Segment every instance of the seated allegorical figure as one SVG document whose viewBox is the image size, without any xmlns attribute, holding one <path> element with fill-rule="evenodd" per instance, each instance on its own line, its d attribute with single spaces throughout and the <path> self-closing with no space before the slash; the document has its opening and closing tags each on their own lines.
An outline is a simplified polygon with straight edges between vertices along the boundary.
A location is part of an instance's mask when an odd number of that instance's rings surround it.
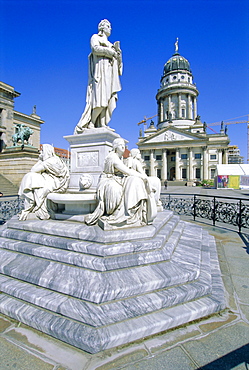
<svg viewBox="0 0 249 370">
<path fill-rule="evenodd" d="M 133 169 L 128 168 L 123 162 L 123 154 L 125 150 L 125 141 L 121 138 L 116 138 L 113 143 L 113 150 L 107 156 L 105 160 L 103 173 L 101 174 L 97 189 L 97 196 L 98 204 L 94 212 L 85 217 L 85 223 L 89 225 L 93 225 L 100 219 L 107 222 L 109 225 L 118 227 L 128 225 L 135 226 L 139 226 L 147 224 L 153 221 L 156 216 L 156 205 L 154 196 L 151 193 L 147 175 L 139 172 Z"/>
<path fill-rule="evenodd" d="M 137 171 L 137 172 L 144 173 L 145 175 L 144 165 L 143 167 L 143 162 L 140 151 L 138 148 L 134 148 L 130 150 L 130 154 L 125 163 L 128 167 Z M 161 184 L 160 179 L 156 176 L 148 176 L 148 180 L 151 190 L 154 194 L 155 200 L 156 200 L 156 204 L 161 210 L 162 204 L 160 200 Z"/>
<path fill-rule="evenodd" d="M 32 167 L 31 171 L 24 176 L 21 182 L 19 190 L 19 195 L 25 197 L 25 208 L 21 213 L 18 220 L 26 220 L 29 214 L 32 213 L 39 219 L 49 219 L 50 217 L 49 211 L 47 205 L 47 195 L 52 192 L 65 192 L 68 186 L 70 177 L 69 176 L 69 172 L 67 167 L 61 159 L 57 156 L 55 154 L 53 146 L 47 144 L 43 144 L 42 150 L 37 163 Z"/>
</svg>

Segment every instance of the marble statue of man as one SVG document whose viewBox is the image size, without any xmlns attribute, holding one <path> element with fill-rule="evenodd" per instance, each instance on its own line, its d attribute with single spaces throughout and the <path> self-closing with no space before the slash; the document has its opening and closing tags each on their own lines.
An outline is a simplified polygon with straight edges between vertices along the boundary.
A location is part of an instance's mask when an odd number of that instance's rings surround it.
<svg viewBox="0 0 249 370">
<path fill-rule="evenodd" d="M 91 52 L 89 56 L 88 86 L 87 90 L 86 105 L 85 109 L 75 129 L 74 134 L 81 134 L 85 128 L 106 127 L 111 119 L 112 113 L 116 106 L 117 96 L 117 92 L 121 90 L 121 86 L 119 77 L 122 73 L 122 56 L 120 46 L 118 41 L 113 44 L 107 39 L 111 33 L 111 24 L 106 18 L 98 24 L 98 34 L 94 34 L 91 38 Z"/>
</svg>

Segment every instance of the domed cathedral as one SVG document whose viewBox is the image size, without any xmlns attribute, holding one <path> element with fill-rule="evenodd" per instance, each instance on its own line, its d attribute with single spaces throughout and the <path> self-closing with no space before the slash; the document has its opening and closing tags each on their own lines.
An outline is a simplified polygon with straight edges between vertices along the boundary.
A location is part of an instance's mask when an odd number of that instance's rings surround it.
<svg viewBox="0 0 249 370">
<path fill-rule="evenodd" d="M 156 98 L 158 105 L 158 121 L 157 128 L 152 120 L 150 125 L 144 132 L 140 131 L 138 146 L 144 159 L 145 169 L 148 175 L 159 177 L 163 182 L 166 180 L 178 182 L 178 184 L 186 184 L 192 186 L 196 181 L 210 180 L 214 178 L 215 170 L 217 164 L 224 164 L 228 163 L 228 149 L 229 139 L 226 128 L 221 124 L 220 132 L 215 134 L 206 134 L 207 127 L 206 122 L 202 123 L 197 108 L 197 99 L 199 92 L 193 80 L 193 75 L 191 70 L 189 61 L 178 52 L 178 37 L 175 43 L 175 51 L 171 58 L 164 64 L 163 75 L 161 78 L 160 87 L 157 93 Z"/>
</svg>

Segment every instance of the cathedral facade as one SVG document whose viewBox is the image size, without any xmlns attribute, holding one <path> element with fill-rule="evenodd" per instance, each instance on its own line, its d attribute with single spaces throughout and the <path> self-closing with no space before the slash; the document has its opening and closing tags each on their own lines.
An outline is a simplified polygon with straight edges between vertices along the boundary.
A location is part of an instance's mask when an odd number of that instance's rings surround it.
<svg viewBox="0 0 249 370">
<path fill-rule="evenodd" d="M 221 122 L 220 132 L 216 134 L 208 134 L 206 123 L 202 123 L 198 114 L 197 105 L 197 98 L 199 93 L 195 84 L 188 60 L 179 54 L 178 49 L 178 39 L 175 46 L 175 52 L 164 66 L 163 75 L 161 79 L 161 84 L 156 96 L 158 107 L 158 119 L 157 128 L 152 121 L 150 125 L 143 133 L 140 131 L 138 146 L 145 164 L 145 170 L 148 175 L 159 177 L 162 181 L 182 181 L 190 185 L 197 181 L 214 179 L 216 164 L 228 164 L 228 145 L 230 141 L 225 128 Z"/>
</svg>

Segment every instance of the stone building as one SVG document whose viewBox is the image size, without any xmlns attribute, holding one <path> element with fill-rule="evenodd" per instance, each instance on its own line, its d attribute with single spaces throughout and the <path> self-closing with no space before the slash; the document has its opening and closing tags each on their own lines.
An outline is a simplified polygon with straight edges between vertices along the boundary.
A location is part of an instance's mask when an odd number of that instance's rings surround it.
<svg viewBox="0 0 249 370">
<path fill-rule="evenodd" d="M 157 93 L 156 98 L 158 105 L 158 123 L 156 128 L 153 121 L 143 134 L 141 129 L 139 141 L 137 144 L 141 152 L 145 165 L 146 173 L 152 176 L 158 176 L 162 181 L 166 180 L 186 182 L 190 185 L 197 181 L 214 179 L 216 165 L 228 163 L 228 151 L 229 138 L 222 122 L 219 134 L 207 134 L 207 129 L 206 122 L 202 123 L 198 114 L 197 103 L 197 98 L 199 93 L 195 84 L 188 60 L 179 54 L 178 49 L 178 39 L 175 45 L 175 52 L 165 65 L 160 87 Z"/>
<path fill-rule="evenodd" d="M 44 122 L 36 113 L 36 108 L 34 107 L 31 116 L 14 110 L 14 99 L 22 95 L 11 86 L 3 82 L 0 82 L 0 175 L 3 176 L 13 184 L 18 186 L 24 174 L 28 172 L 37 160 L 39 155 L 40 143 L 40 132 L 41 126 Z M 21 142 L 17 142 L 15 146 L 12 140 L 13 135 L 17 132 L 20 127 L 27 127 L 33 131 L 28 141 L 28 143 L 26 140 L 23 146 Z"/>
</svg>

